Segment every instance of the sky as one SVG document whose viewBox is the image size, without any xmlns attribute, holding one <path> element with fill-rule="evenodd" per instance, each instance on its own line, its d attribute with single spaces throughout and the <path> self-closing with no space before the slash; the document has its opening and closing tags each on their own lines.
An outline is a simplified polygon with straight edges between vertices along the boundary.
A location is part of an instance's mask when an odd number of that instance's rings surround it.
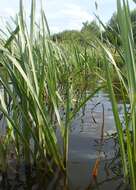
<svg viewBox="0 0 136 190">
<path fill-rule="evenodd" d="M 91 22 L 95 18 L 94 13 L 95 13 L 100 16 L 101 20 L 106 23 L 111 17 L 115 11 L 116 9 L 116 0 L 45 0 L 44 6 L 45 12 L 49 25 L 51 32 L 56 33 L 65 30 L 72 30 L 70 29 L 80 30 L 82 26 L 82 23 L 87 21 Z M 14 16 L 18 11 L 19 4 L 19 0 L 0 0 L 0 27 L 3 27 L 6 20 L 10 20 L 9 19 L 10 16 L 14 17 Z M 26 12 L 29 17 L 30 14 L 30 10 L 31 0 L 24 0 L 24 7 Z M 37 17 L 39 17 L 40 4 L 40 0 L 36 0 L 37 4 Z M 136 6 L 131 0 L 129 0 L 131 8 L 135 8 Z M 97 1 L 98 5 L 98 9 L 96 13 L 95 5 L 95 1 Z"/>
</svg>

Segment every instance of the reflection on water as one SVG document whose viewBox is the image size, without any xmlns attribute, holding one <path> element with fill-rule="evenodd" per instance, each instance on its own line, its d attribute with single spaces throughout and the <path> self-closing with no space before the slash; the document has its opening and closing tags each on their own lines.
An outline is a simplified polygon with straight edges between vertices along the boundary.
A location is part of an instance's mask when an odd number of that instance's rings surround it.
<svg viewBox="0 0 136 190">
<path fill-rule="evenodd" d="M 68 168 L 69 178 L 70 190 L 83 189 L 87 188 L 87 184 L 91 183 L 91 173 L 95 162 L 98 157 L 100 158 L 100 165 L 98 178 L 98 182 L 102 182 L 106 179 L 110 179 L 108 183 L 104 183 L 104 185 L 100 186 L 100 189 L 107 189 L 109 188 L 115 190 L 120 183 L 120 180 L 110 180 L 111 177 L 115 177 L 112 171 L 105 171 L 105 166 L 116 156 L 115 145 L 114 139 L 106 140 L 108 134 L 112 134 L 112 133 L 116 132 L 113 114 L 112 111 L 111 103 L 107 94 L 101 92 L 95 96 L 92 100 L 88 101 L 86 105 L 78 114 L 72 125 L 72 132 L 70 136 L 69 153 L 69 170 Z M 99 150 L 99 144 L 102 133 L 102 124 L 104 121 L 104 126 L 103 130 L 104 140 L 102 147 L 101 145 L 101 150 Z M 119 104 L 120 116 L 122 111 L 122 106 L 123 105 Z M 104 115 L 103 111 L 102 104 L 104 107 Z M 107 172 L 109 173 L 107 176 Z"/>
<path fill-rule="evenodd" d="M 116 133 L 116 131 L 112 109 L 109 99 L 108 94 L 100 92 L 94 98 L 87 102 L 85 106 L 80 111 L 77 115 L 72 124 L 71 129 L 69 148 L 68 176 L 69 186 L 70 190 L 78 190 L 101 189 L 109 189 L 114 190 L 122 186 L 122 178 L 118 177 L 115 174 L 114 170 L 111 170 L 112 161 L 116 157 L 118 153 L 118 149 L 113 138 L 107 139 L 109 138 L 108 134 Z M 97 186 L 92 179 L 92 171 L 95 162 L 98 157 L 100 160 L 100 166 L 98 171 Z M 119 107 L 120 115 L 123 120 L 122 111 L 123 107 L 121 103 L 117 106 Z M 5 121 L 1 120 L 1 126 L 4 126 Z M 102 141 L 102 136 L 104 138 Z M 3 131 L 2 127 L 0 128 Z M 98 189 L 99 183 L 100 185 Z"/>
</svg>

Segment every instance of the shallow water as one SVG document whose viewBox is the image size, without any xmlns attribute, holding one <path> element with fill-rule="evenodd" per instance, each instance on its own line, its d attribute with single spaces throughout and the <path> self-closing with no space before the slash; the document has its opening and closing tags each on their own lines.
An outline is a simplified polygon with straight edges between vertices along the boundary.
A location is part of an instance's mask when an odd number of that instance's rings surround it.
<svg viewBox="0 0 136 190">
<path fill-rule="evenodd" d="M 122 182 L 121 178 L 116 176 L 109 166 L 113 159 L 117 156 L 118 148 L 115 144 L 113 137 L 108 140 L 108 134 L 110 135 L 116 131 L 112 109 L 111 104 L 109 100 L 108 94 L 100 92 L 92 99 L 86 103 L 85 107 L 81 109 L 72 123 L 70 136 L 69 141 L 69 150 L 68 175 L 69 189 L 72 190 L 100 189 L 105 189 L 116 190 Z M 100 166 L 98 171 L 97 182 L 97 186 L 92 177 L 92 170 L 94 165 L 97 158 L 100 158 Z M 122 117 L 122 104 L 118 104 L 120 112 L 120 116 Z M 4 125 L 4 121 L 1 121 L 1 130 Z M 102 134 L 104 136 L 103 143 L 100 142 L 102 138 Z M 118 179 L 115 180 L 110 180 L 114 177 Z M 99 187 L 98 187 L 98 183 L 103 183 Z M 93 187 L 88 185 L 93 183 Z M 103 133 L 102 130 L 102 123 L 103 125 Z"/>
<path fill-rule="evenodd" d="M 115 147 L 115 143 L 113 139 L 107 140 L 109 141 L 104 141 L 103 145 L 101 146 L 101 150 L 99 150 L 102 132 L 103 114 L 104 116 L 104 135 L 106 140 L 107 134 L 111 134 L 116 132 L 113 114 L 111 104 L 109 100 L 108 94 L 101 92 L 95 96 L 91 101 L 88 101 L 84 109 L 81 110 L 72 124 L 72 132 L 70 136 L 69 153 L 69 170 L 68 168 L 69 178 L 70 190 L 74 190 L 79 189 L 83 190 L 92 182 L 92 178 L 91 173 L 92 173 L 92 169 L 97 158 L 100 157 L 101 161 L 100 162 L 100 167 L 98 175 L 98 182 L 103 182 L 101 181 L 109 179 L 115 176 L 113 174 L 109 169 L 109 176 L 107 176 L 105 170 L 104 171 L 105 164 L 109 163 L 116 155 Z M 99 189 L 108 189 L 115 190 L 118 186 L 122 180 L 112 180 L 100 186 Z M 120 116 L 122 110 L 122 106 L 123 105 L 119 104 Z M 103 111 L 102 104 L 104 108 L 104 115 Z"/>
</svg>

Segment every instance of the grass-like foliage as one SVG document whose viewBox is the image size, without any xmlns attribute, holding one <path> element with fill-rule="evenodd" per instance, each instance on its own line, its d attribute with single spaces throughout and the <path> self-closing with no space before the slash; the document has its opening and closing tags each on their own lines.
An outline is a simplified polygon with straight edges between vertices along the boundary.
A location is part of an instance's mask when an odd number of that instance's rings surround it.
<svg viewBox="0 0 136 190">
<path fill-rule="evenodd" d="M 132 29 L 132 25 L 130 17 L 130 13 L 129 4 L 127 0 L 117 0 L 117 13 L 119 32 L 119 37 L 121 42 L 121 46 L 117 49 L 120 53 L 120 56 L 124 64 L 125 69 L 126 73 L 123 74 L 121 70 L 118 68 L 117 64 L 114 59 L 110 50 L 104 45 L 100 41 L 100 45 L 103 50 L 103 54 L 105 58 L 105 68 L 107 75 L 107 84 L 109 91 L 111 99 L 114 116 L 117 130 L 118 134 L 118 138 L 120 147 L 120 151 L 123 169 L 124 173 L 124 177 L 127 183 L 131 182 L 131 188 L 134 190 L 136 189 L 136 111 L 135 107 L 136 103 L 136 75 L 135 52 L 135 47 Z M 120 83 L 120 93 L 121 93 L 124 106 L 124 125 L 122 122 L 119 114 L 117 105 L 117 101 L 112 83 L 110 71 L 111 64 L 113 66 L 118 76 Z M 127 103 L 131 107 L 128 109 Z M 127 93 L 127 98 L 126 96 Z"/>
<path fill-rule="evenodd" d="M 68 147 L 70 123 L 76 114 L 80 109 L 101 87 L 95 88 L 91 95 L 83 97 L 83 95 L 87 88 L 87 81 L 91 81 L 87 73 L 93 73 L 95 54 L 90 56 L 85 47 L 81 50 L 76 47 L 76 45 L 72 45 L 70 49 L 73 53 L 72 55 L 67 54 L 67 50 L 64 50 L 64 47 L 60 48 L 57 44 L 52 41 L 50 37 L 50 33 L 45 14 L 41 4 L 40 21 L 39 23 L 36 22 L 35 17 L 36 7 L 35 0 L 32 0 L 30 20 L 30 26 L 28 26 L 28 22 L 26 22 L 24 9 L 23 8 L 23 1 L 20 0 L 20 10 L 14 22 L 16 29 L 12 32 L 7 28 L 10 33 L 10 37 L 1 39 L 0 48 L 0 65 L 1 69 L 0 74 L 0 83 L 2 91 L 0 94 L 0 109 L 4 116 L 6 127 L 3 138 L 1 139 L 2 143 L 0 143 L 0 164 L 2 172 L 6 172 L 8 165 L 8 157 L 11 150 L 13 151 L 18 163 L 24 161 L 27 166 L 35 165 L 37 168 L 41 168 L 53 173 L 57 168 L 63 172 L 66 173 L 68 155 Z M 64 111 L 65 116 L 61 117 Z"/>
<path fill-rule="evenodd" d="M 26 166 L 30 167 L 34 165 L 36 169 L 41 169 L 54 175 L 56 169 L 67 175 L 67 170 L 68 154 L 69 136 L 71 123 L 76 114 L 85 103 L 96 93 L 105 86 L 99 86 L 97 79 L 106 82 L 110 96 L 117 130 L 122 164 L 126 183 L 131 183 L 132 190 L 136 190 L 136 96 L 136 75 L 135 52 L 135 46 L 130 15 L 129 5 L 127 0 L 117 0 L 118 36 L 120 44 L 115 47 L 117 59 L 115 59 L 114 46 L 116 44 L 111 44 L 102 38 L 93 35 L 93 39 L 85 40 L 82 44 L 59 42 L 53 40 L 48 25 L 42 3 L 41 5 L 40 18 L 38 22 L 36 19 L 36 0 L 31 0 L 31 6 L 30 23 L 26 18 L 22 0 L 20 0 L 20 10 L 14 22 L 15 30 L 12 30 L 8 24 L 7 29 L 10 36 L 3 32 L 0 41 L 0 110 L 3 115 L 0 116 L 4 121 L 5 126 L 0 141 L 0 169 L 4 174 L 8 168 L 9 153 L 13 152 L 16 161 L 19 165 L 23 160 Z M 115 88 L 113 86 L 113 78 L 116 72 L 116 78 L 120 84 L 120 93 L 123 101 L 124 109 L 124 122 L 122 123 L 118 109 L 118 104 L 115 93 Z M 85 92 L 91 88 L 91 95 Z M 92 87 L 91 80 L 96 87 Z M 119 60 L 122 65 L 115 62 Z M 102 25 L 104 25 L 99 19 Z"/>
</svg>

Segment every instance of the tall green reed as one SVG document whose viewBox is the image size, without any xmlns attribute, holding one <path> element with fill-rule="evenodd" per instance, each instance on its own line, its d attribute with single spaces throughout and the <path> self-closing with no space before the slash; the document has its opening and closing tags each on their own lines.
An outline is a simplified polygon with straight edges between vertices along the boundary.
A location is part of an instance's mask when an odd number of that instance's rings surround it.
<svg viewBox="0 0 136 190">
<path fill-rule="evenodd" d="M 77 76 L 82 77 L 82 67 L 86 72 L 90 68 L 93 70 L 87 57 L 88 56 L 86 51 L 83 53 L 79 51 L 74 47 L 74 56 L 68 55 L 58 44 L 53 42 L 50 38 L 50 33 L 45 14 L 41 4 L 40 19 L 38 24 L 35 17 L 36 13 L 36 4 L 35 0 L 32 0 L 31 5 L 30 27 L 26 21 L 23 6 L 23 1 L 20 0 L 20 10 L 14 22 L 16 29 L 11 33 L 9 29 L 10 35 L 7 40 L 0 44 L 0 61 L 3 70 L 3 74 L 0 74 L 0 84 L 4 90 L 5 96 L 0 93 L 0 110 L 4 115 L 7 123 L 5 141 L 4 146 L 13 143 L 14 149 L 19 164 L 23 159 L 28 167 L 34 164 L 38 167 L 44 168 L 53 173 L 54 168 L 58 168 L 65 173 L 66 173 L 68 157 L 69 132 L 72 120 L 80 109 L 101 87 L 95 88 L 91 95 L 87 96 L 86 98 L 82 98 L 82 94 L 84 89 L 80 91 L 80 86 L 77 95 L 74 89 L 77 85 L 74 85 Z M 62 114 L 61 109 L 64 109 L 65 113 L 65 117 L 62 118 Z"/>
<path fill-rule="evenodd" d="M 105 69 L 107 74 L 107 85 L 110 94 L 115 122 L 118 134 L 119 143 L 120 147 L 120 151 L 123 169 L 124 175 L 126 182 L 131 184 L 131 188 L 135 190 L 136 188 L 136 123 L 135 119 L 136 115 L 136 111 L 135 107 L 136 101 L 135 95 L 136 91 L 136 75 L 135 52 L 135 48 L 130 17 L 129 4 L 127 0 L 117 0 L 117 8 L 118 24 L 120 32 L 119 37 L 121 40 L 121 47 L 119 48 L 120 56 L 126 68 L 126 72 L 125 74 L 118 68 L 117 64 L 114 59 L 111 52 L 105 45 L 100 42 L 99 43 L 101 47 L 103 52 L 105 65 Z M 125 125 L 123 125 L 120 116 L 118 109 L 117 101 L 114 90 L 113 86 L 112 81 L 110 70 L 111 67 L 113 67 L 117 74 L 120 82 L 120 94 L 121 92 L 124 108 L 124 119 Z M 130 106 L 130 112 L 127 108 L 127 104 L 131 105 Z M 127 98 L 125 97 L 127 93 Z"/>
</svg>

